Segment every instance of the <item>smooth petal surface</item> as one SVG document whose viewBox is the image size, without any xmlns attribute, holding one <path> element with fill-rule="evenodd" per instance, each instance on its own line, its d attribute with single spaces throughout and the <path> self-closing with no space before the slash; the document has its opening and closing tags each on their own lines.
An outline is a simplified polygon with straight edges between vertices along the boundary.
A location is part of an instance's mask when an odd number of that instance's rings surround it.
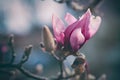
<svg viewBox="0 0 120 80">
<path fill-rule="evenodd" d="M 66 21 L 68 25 L 70 25 L 77 21 L 77 19 L 69 13 L 68 12 L 65 16 L 65 21 Z"/>
<path fill-rule="evenodd" d="M 90 25 L 89 23 L 88 30 L 86 32 L 87 36 L 86 36 L 88 39 L 92 37 L 97 31 L 101 23 L 101 17 L 97 16 L 98 17 L 92 16 L 91 15 L 90 21 Z"/>
<path fill-rule="evenodd" d="M 65 35 L 67 38 L 68 40 L 72 32 L 73 31 L 78 28 L 81 28 L 83 35 L 86 36 L 86 30 L 87 32 L 86 28 L 89 26 L 91 14 L 90 10 L 88 9 L 86 13 L 82 15 L 82 17 L 78 20 L 72 24 L 68 26 L 66 30 L 65 31 Z"/>
<path fill-rule="evenodd" d="M 70 43 L 73 50 L 76 51 L 79 49 L 84 42 L 85 40 L 85 38 L 81 32 L 80 28 L 76 29 L 72 32 L 72 33 L 70 37 Z"/>
<path fill-rule="evenodd" d="M 70 37 L 75 29 L 75 27 L 79 25 L 79 21 L 76 21 L 76 22 L 69 26 L 67 28 L 65 31 L 65 47 L 69 46 L 70 44 Z M 79 29 L 80 29 L 80 28 L 79 27 Z"/>
<path fill-rule="evenodd" d="M 52 22 L 54 34 L 55 37 L 57 42 L 63 44 L 64 44 L 64 33 L 65 27 L 63 21 L 60 19 L 55 15 L 53 15 L 52 18 Z"/>
<path fill-rule="evenodd" d="M 88 9 L 86 13 L 82 15 L 81 19 L 80 17 L 80 22 L 79 26 L 81 26 L 81 28 L 82 32 L 86 39 L 87 39 L 88 33 L 87 34 L 88 30 L 88 27 L 90 23 L 91 13 L 90 9 Z"/>
</svg>

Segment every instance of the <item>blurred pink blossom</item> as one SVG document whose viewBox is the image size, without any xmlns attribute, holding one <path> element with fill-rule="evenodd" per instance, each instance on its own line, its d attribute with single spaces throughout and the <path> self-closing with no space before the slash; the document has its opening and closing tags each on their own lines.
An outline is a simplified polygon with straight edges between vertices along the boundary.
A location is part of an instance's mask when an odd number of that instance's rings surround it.
<svg viewBox="0 0 120 80">
<path fill-rule="evenodd" d="M 1 51 L 4 53 L 6 53 L 8 50 L 7 46 L 4 45 L 4 47 L 3 45 Z"/>
<path fill-rule="evenodd" d="M 96 17 L 92 15 L 90 9 L 88 9 L 86 13 L 81 16 L 78 20 L 73 16 L 69 13 L 68 12 L 65 16 L 65 21 L 66 21 L 68 25 L 67 28 L 65 26 L 62 20 L 60 19 L 55 15 L 52 16 L 52 21 L 54 34 L 56 41 L 58 45 L 58 47 L 64 47 L 64 50 L 75 51 L 75 52 L 79 50 L 85 42 L 93 36 L 97 31 L 100 25 L 101 21 L 101 17 L 98 16 Z"/>
</svg>

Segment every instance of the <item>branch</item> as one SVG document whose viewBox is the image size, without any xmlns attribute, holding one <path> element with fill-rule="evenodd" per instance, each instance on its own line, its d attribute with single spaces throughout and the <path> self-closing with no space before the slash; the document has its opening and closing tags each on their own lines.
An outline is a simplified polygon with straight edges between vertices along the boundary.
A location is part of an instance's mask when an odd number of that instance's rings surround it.
<svg viewBox="0 0 120 80">
<path fill-rule="evenodd" d="M 85 11 L 89 8 L 93 11 L 96 6 L 101 2 L 104 0 L 94 0 L 90 3 L 88 4 L 90 5 L 86 6 L 78 4 L 78 1 L 70 0 L 54 0 L 55 2 L 60 3 L 65 3 L 70 7 L 77 11 Z"/>
<path fill-rule="evenodd" d="M 104 0 L 94 0 L 92 3 L 87 6 L 87 10 L 88 8 L 93 9 L 99 4 L 99 3 L 103 1 Z"/>
<path fill-rule="evenodd" d="M 11 59 L 10 63 L 0 63 L 0 72 L 10 73 L 11 72 L 7 70 L 12 69 L 17 69 L 18 70 L 26 76 L 30 78 L 32 78 L 38 80 L 47 80 L 49 79 L 45 77 L 41 77 L 37 75 L 32 73 L 24 68 L 22 65 L 27 61 L 28 61 L 31 51 L 32 47 L 32 45 L 27 46 L 24 51 L 24 53 L 20 62 L 16 64 L 13 64 L 14 60 L 16 56 L 16 54 L 14 48 L 14 37 L 12 34 L 9 39 L 9 40 L 8 44 L 11 50 L 12 55 L 12 59 Z M 55 59 L 59 61 L 60 69 L 60 76 L 59 74 L 57 78 L 51 78 L 48 80 L 59 80 L 68 79 L 76 76 L 76 74 L 72 74 L 74 75 L 64 77 L 63 72 L 63 63 L 64 59 L 60 58 L 59 58 L 55 55 L 53 55 Z M 5 70 L 5 71 L 2 70 L 6 69 Z"/>
<path fill-rule="evenodd" d="M 47 78 L 41 77 L 34 74 L 30 72 L 24 68 L 19 66 L 20 65 L 14 64 L 0 64 L 0 68 L 13 68 L 17 69 L 21 72 L 28 77 L 39 80 L 47 80 Z"/>
<path fill-rule="evenodd" d="M 1 65 L 0 63 L 0 69 L 7 68 L 13 68 L 18 70 L 26 76 L 37 80 L 48 80 L 48 78 L 42 77 L 41 77 L 30 72 L 24 68 L 16 64 L 6 64 L 2 63 Z M 59 80 L 62 79 L 60 80 L 64 79 L 68 79 L 76 76 L 78 74 L 74 74 L 66 77 L 62 77 L 64 76 L 61 74 L 62 75 L 57 78 L 49 79 L 50 80 Z M 63 68 L 61 71 L 63 74 L 63 70 L 62 72 Z"/>
<path fill-rule="evenodd" d="M 14 35 L 12 33 L 9 38 L 8 45 L 11 51 L 12 55 L 12 57 L 10 63 L 13 63 L 15 59 L 16 55 L 14 48 Z"/>
<path fill-rule="evenodd" d="M 59 60 L 60 70 L 60 74 L 57 79 L 58 80 L 63 78 L 63 60 Z"/>
</svg>

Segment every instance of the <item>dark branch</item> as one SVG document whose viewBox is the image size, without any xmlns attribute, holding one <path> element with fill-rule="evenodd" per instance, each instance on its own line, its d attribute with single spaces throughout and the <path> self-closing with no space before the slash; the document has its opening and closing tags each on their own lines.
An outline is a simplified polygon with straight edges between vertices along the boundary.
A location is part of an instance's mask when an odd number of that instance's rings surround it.
<svg viewBox="0 0 120 80">
<path fill-rule="evenodd" d="M 67 5 L 68 6 L 72 8 L 77 11 L 85 11 L 89 8 L 93 11 L 96 6 L 101 2 L 104 0 L 94 0 L 90 3 L 89 4 L 88 6 L 84 6 L 83 4 L 83 6 L 79 4 L 77 4 L 79 3 L 73 0 L 54 0 L 55 2 L 62 3 L 66 3 Z"/>
<path fill-rule="evenodd" d="M 12 64 L 0 64 L 0 68 L 12 68 L 17 69 L 21 72 L 28 77 L 39 80 L 47 80 L 47 78 L 41 77 L 34 74 L 30 72 L 22 67 L 18 66 L 20 65 Z"/>
<path fill-rule="evenodd" d="M 60 73 L 59 77 L 60 79 L 63 78 L 63 60 L 61 60 L 59 61 L 60 69 Z"/>
<path fill-rule="evenodd" d="M 10 63 L 13 63 L 15 59 L 16 55 L 14 48 L 14 35 L 12 33 L 9 38 L 8 45 L 11 51 L 12 57 Z"/>
<path fill-rule="evenodd" d="M 86 9 L 88 8 L 93 9 L 102 1 L 104 0 L 94 0 L 91 4 L 90 3 Z"/>
</svg>

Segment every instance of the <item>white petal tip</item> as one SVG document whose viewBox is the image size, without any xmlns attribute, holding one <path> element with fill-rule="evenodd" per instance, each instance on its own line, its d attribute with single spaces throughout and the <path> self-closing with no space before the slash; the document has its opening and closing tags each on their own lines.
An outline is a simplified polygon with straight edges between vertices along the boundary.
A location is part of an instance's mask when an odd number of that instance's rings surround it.
<svg viewBox="0 0 120 80">
<path fill-rule="evenodd" d="M 86 13 L 90 14 L 91 15 L 92 14 L 90 9 L 89 7 Z"/>
</svg>

